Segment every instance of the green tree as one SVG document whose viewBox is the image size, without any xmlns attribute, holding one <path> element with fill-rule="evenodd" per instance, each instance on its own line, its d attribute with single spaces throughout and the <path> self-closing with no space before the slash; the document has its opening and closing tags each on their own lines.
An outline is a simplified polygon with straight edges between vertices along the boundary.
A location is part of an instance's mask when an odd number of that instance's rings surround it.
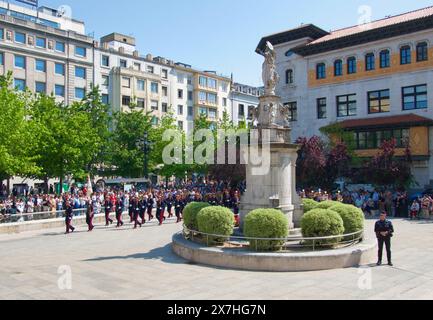
<svg viewBox="0 0 433 320">
<path fill-rule="evenodd" d="M 133 108 L 130 113 L 118 113 L 114 115 L 115 128 L 114 128 L 110 145 L 110 153 L 112 173 L 118 176 L 133 178 L 140 178 L 144 176 L 144 164 L 143 141 L 146 133 L 150 139 L 153 135 L 152 130 L 152 117 L 151 113 L 144 113 Z"/>
<path fill-rule="evenodd" d="M 19 92 L 12 88 L 11 72 L 5 76 L 0 76 L 0 163 L 0 181 L 16 175 L 21 175 L 25 176 L 35 174 L 41 169 L 36 165 L 35 156 L 30 152 L 29 145 L 33 143 L 34 137 L 33 138 L 34 131 L 32 131 L 26 119 L 28 116 L 28 111 L 27 106 L 30 100 L 30 96 L 29 92 Z"/>
<path fill-rule="evenodd" d="M 92 162 L 94 154 L 94 150 L 98 148 L 100 141 L 97 130 L 93 126 L 92 120 L 89 113 L 56 102 L 54 97 L 49 96 L 43 95 L 36 95 L 34 100 L 31 105 L 31 117 L 29 123 L 35 133 L 35 140 L 31 144 L 33 153 L 38 156 L 37 161 L 38 166 L 43 169 L 35 176 L 44 180 L 46 189 L 48 188 L 47 183 L 49 178 L 60 178 L 60 193 L 62 192 L 63 180 L 67 175 L 80 180 L 84 179 L 88 172 L 88 164 Z"/>
</svg>

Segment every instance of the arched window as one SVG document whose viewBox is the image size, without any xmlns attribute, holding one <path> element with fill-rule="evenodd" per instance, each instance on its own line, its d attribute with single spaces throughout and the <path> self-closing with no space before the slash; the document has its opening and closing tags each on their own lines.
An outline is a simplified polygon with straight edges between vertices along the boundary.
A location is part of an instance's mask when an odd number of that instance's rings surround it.
<svg viewBox="0 0 433 320">
<path fill-rule="evenodd" d="M 390 67 L 390 51 L 386 49 L 387 50 L 382 50 L 380 53 L 380 68 L 386 68 Z"/>
<path fill-rule="evenodd" d="M 370 71 L 375 69 L 375 57 L 374 53 L 367 53 L 365 57 L 365 67 L 366 71 Z"/>
<path fill-rule="evenodd" d="M 347 73 L 349 74 L 353 74 L 357 72 L 357 64 L 356 59 L 355 57 L 351 57 L 347 59 Z"/>
<path fill-rule="evenodd" d="M 343 63 L 341 59 L 334 61 L 334 76 L 342 76 L 343 74 Z"/>
<path fill-rule="evenodd" d="M 325 79 L 326 77 L 326 65 L 323 63 L 318 63 L 316 67 L 316 79 Z"/>
<path fill-rule="evenodd" d="M 288 69 L 287 71 L 286 69 L 286 84 L 293 84 L 294 82 L 294 73 L 292 69 Z"/>
<path fill-rule="evenodd" d="M 410 64 L 411 62 L 411 49 L 409 45 L 401 47 L 400 52 L 400 59 L 401 65 Z"/>
<path fill-rule="evenodd" d="M 416 49 L 417 57 L 417 62 L 423 61 L 427 61 L 428 59 L 428 46 L 426 42 L 422 42 L 418 44 L 417 45 Z"/>
</svg>

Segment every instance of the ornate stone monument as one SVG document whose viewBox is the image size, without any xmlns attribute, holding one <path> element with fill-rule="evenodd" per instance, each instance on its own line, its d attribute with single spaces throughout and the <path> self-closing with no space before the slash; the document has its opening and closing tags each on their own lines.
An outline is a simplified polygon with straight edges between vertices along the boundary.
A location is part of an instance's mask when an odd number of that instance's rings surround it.
<svg viewBox="0 0 433 320">
<path fill-rule="evenodd" d="M 252 135 L 259 141 L 258 145 L 251 144 L 247 169 L 247 190 L 241 200 L 241 229 L 245 217 L 250 211 L 260 208 L 275 208 L 281 210 L 287 217 L 291 229 L 298 227 L 303 213 L 296 190 L 296 166 L 298 146 L 291 143 L 291 131 L 289 119 L 289 108 L 281 103 L 281 98 L 275 94 L 275 89 L 279 81 L 279 76 L 276 70 L 275 61 L 275 51 L 272 44 L 268 42 L 265 50 L 262 54 L 265 58 L 262 75 L 265 88 L 265 94 L 259 98 L 260 104 L 254 111 L 254 128 Z M 262 152 L 270 152 L 268 170 L 258 170 L 252 163 L 251 154 L 260 155 L 265 158 Z"/>
</svg>

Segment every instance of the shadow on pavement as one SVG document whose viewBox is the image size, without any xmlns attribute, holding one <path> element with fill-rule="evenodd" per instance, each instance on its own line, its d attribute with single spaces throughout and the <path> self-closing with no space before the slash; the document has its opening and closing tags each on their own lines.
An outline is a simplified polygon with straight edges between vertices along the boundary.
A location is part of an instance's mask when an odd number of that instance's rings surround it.
<svg viewBox="0 0 433 320">
<path fill-rule="evenodd" d="M 131 255 L 123 256 L 114 256 L 100 257 L 84 260 L 86 262 L 94 262 L 112 260 L 123 260 L 132 259 L 155 260 L 159 260 L 166 263 L 175 264 L 186 264 L 185 260 L 177 256 L 172 252 L 171 247 L 171 243 L 162 247 L 153 249 L 146 253 L 139 253 Z"/>
</svg>

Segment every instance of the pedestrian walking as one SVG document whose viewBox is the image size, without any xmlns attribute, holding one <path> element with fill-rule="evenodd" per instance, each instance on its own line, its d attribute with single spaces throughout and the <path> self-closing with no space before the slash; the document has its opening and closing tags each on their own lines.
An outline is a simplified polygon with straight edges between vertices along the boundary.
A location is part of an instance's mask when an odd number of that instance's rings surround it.
<svg viewBox="0 0 433 320">
<path fill-rule="evenodd" d="M 384 245 L 386 246 L 388 265 L 393 266 L 392 262 L 391 243 L 391 238 L 393 237 L 394 231 L 393 225 L 391 221 L 387 219 L 387 214 L 383 211 L 380 216 L 380 220 L 376 222 L 375 227 L 375 231 L 378 241 L 379 250 L 378 251 L 378 260 L 377 264 L 378 266 L 382 265 L 383 249 Z"/>
</svg>

